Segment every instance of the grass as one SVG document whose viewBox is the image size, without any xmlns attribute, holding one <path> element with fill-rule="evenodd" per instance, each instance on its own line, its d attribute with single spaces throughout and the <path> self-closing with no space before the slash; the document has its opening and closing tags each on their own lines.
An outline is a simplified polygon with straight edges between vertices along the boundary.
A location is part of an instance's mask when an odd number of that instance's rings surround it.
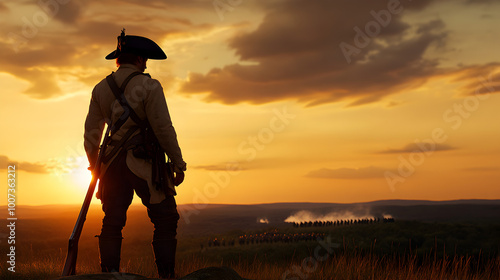
<svg viewBox="0 0 500 280">
<path fill-rule="evenodd" d="M 200 244 L 216 236 L 179 236 L 179 244 L 177 256 L 177 273 L 182 276 L 207 266 L 230 266 L 242 276 L 249 279 L 316 279 L 427 280 L 481 280 L 500 279 L 500 269 L 498 224 L 488 225 L 408 222 L 398 222 L 390 225 L 357 225 L 334 228 L 281 228 L 280 232 L 296 233 L 307 232 L 322 232 L 328 235 L 332 242 L 339 243 L 339 248 L 334 249 L 328 254 L 318 241 L 303 241 L 295 243 L 267 243 L 219 247 L 201 248 Z M 67 240 L 63 238 L 46 236 L 35 240 L 32 234 L 30 240 L 26 235 L 16 249 L 17 260 L 15 273 L 8 271 L 6 262 L 0 262 L 0 279 L 50 279 L 60 276 L 66 252 Z M 124 240 L 121 266 L 123 271 L 139 274 L 149 277 L 157 277 L 148 231 L 143 237 L 139 235 Z M 99 273 L 97 239 L 87 235 L 82 237 L 77 267 L 77 274 Z M 236 238 L 243 232 L 235 231 L 218 237 L 227 239 Z M 2 243 L 2 255 L 6 254 L 5 243 Z M 247 234 L 259 233 L 255 231 Z"/>
<path fill-rule="evenodd" d="M 496 260 L 491 260 L 481 271 L 471 268 L 471 258 L 459 257 L 436 260 L 427 260 L 421 263 L 413 256 L 395 257 L 381 257 L 373 255 L 355 255 L 336 254 L 321 262 L 306 262 L 302 260 L 294 260 L 287 264 L 264 262 L 257 257 L 253 261 L 235 260 L 216 262 L 209 258 L 193 255 L 179 256 L 177 263 L 177 270 L 180 275 L 185 275 L 198 269 L 210 266 L 230 266 L 245 278 L 256 279 L 359 279 L 387 280 L 420 279 L 445 280 L 458 279 L 462 280 L 499 279 L 499 272 L 500 263 Z M 62 268 L 63 257 L 57 256 L 47 256 L 32 262 L 18 265 L 16 273 L 7 272 L 2 268 L 1 279 L 49 279 L 58 277 Z M 135 257 L 125 257 L 122 263 L 123 271 L 144 275 L 150 277 L 157 277 L 152 257 L 139 258 Z M 97 273 L 98 269 L 96 260 L 83 257 L 78 264 L 78 274 Z"/>
</svg>

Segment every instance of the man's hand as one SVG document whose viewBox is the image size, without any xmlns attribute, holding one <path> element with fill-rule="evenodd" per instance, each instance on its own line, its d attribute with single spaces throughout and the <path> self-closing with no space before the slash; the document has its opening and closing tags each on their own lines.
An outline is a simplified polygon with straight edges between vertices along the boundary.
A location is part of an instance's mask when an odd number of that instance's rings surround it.
<svg viewBox="0 0 500 280">
<path fill-rule="evenodd" d="M 174 176 L 173 181 L 174 185 L 177 186 L 181 184 L 184 180 L 185 177 L 183 169 L 182 169 L 178 166 L 172 163 L 170 164 L 172 164 Z M 185 169 L 185 164 L 184 166 L 184 171 Z"/>
<path fill-rule="evenodd" d="M 177 170 L 176 172 L 175 170 L 174 177 L 174 184 L 175 186 L 179 186 L 184 180 L 184 178 L 185 176 L 183 171 L 179 170 Z"/>
</svg>

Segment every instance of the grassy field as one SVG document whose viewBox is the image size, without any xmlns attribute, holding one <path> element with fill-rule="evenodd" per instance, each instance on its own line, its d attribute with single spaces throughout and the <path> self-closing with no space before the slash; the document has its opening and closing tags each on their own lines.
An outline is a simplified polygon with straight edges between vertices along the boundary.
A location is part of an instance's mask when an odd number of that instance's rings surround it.
<svg viewBox="0 0 500 280">
<path fill-rule="evenodd" d="M 246 230 L 232 230 L 227 232 L 206 234 L 180 233 L 177 260 L 177 273 L 182 276 L 201 268 L 209 266 L 230 266 L 245 278 L 254 279 L 372 279 L 458 280 L 500 279 L 499 239 L 500 233 L 500 224 L 492 222 L 470 223 L 455 223 L 403 221 L 386 224 L 364 224 L 334 227 L 295 228 L 291 226 L 269 227 L 264 229 Z M 73 223 L 63 226 L 64 230 L 55 230 L 61 227 L 60 221 L 54 222 L 41 219 L 20 221 L 16 238 L 18 242 L 16 249 L 16 273 L 7 271 L 6 261 L 0 263 L 0 279 L 50 279 L 60 276 L 66 252 L 67 234 Z M 152 229 L 132 223 L 126 227 L 122 256 L 122 271 L 155 277 L 156 271 L 150 243 Z M 100 220 L 91 218 L 81 238 L 77 270 L 78 274 L 99 272 L 97 241 L 93 236 Z M 239 236 L 261 234 L 272 231 L 289 235 L 305 233 L 323 234 L 323 238 L 307 241 L 248 244 L 240 245 L 237 241 Z M 208 240 L 214 239 L 237 240 L 234 246 L 208 247 Z M 6 242 L 1 242 L 2 256 L 7 254 Z"/>
</svg>

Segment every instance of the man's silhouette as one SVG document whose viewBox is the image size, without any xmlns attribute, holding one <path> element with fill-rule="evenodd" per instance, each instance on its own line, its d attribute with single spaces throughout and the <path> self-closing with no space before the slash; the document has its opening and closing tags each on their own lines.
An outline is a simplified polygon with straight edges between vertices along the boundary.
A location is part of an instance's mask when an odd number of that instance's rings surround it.
<svg viewBox="0 0 500 280">
<path fill-rule="evenodd" d="M 162 87 L 158 81 L 143 73 L 148 59 L 166 59 L 166 55 L 156 43 L 144 37 L 125 35 L 123 30 L 118 39 L 118 48 L 108 55 L 105 59 L 116 59 L 118 70 L 95 86 L 93 91 L 85 126 L 84 144 L 91 167 L 96 162 L 100 140 L 105 123 L 120 128 L 111 132 L 111 142 L 102 144 L 107 146 L 101 170 L 99 190 L 97 195 L 101 200 L 103 210 L 105 214 L 99 239 L 100 263 L 103 272 L 119 271 L 122 231 L 126 221 L 126 212 L 132 201 L 134 190 L 141 199 L 154 226 L 153 240 L 152 245 L 160 278 L 174 278 L 177 222 L 179 218 L 174 197 L 175 190 L 164 175 L 165 164 L 164 153 L 171 159 L 175 175 L 174 184 L 178 185 L 182 182 L 186 168 L 170 117 Z"/>
</svg>

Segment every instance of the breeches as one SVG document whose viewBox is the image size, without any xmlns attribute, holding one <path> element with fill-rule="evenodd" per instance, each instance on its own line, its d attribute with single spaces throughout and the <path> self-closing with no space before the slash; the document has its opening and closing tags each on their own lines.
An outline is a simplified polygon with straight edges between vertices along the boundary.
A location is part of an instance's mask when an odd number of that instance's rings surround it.
<svg viewBox="0 0 500 280">
<path fill-rule="evenodd" d="M 149 204 L 150 196 L 147 182 L 138 177 L 129 170 L 126 163 L 126 151 L 121 151 L 113 161 L 107 170 L 100 182 L 102 189 L 102 208 L 105 214 L 103 221 L 101 233 L 100 237 L 118 238 L 122 238 L 122 230 L 126 223 L 126 213 L 132 201 L 134 192 L 141 198 L 142 202 L 147 208 L 147 212 L 150 219 L 154 226 L 153 240 L 170 240 L 175 239 L 176 235 L 177 223 L 179 219 L 179 215 L 176 208 L 176 203 L 173 196 L 167 196 L 165 200 L 158 204 Z"/>
</svg>

